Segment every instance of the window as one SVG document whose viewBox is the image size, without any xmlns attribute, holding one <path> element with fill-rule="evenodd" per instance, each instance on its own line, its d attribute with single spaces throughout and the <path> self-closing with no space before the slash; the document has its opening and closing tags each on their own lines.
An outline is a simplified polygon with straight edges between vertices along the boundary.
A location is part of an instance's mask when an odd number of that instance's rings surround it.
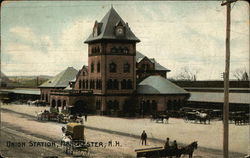
<svg viewBox="0 0 250 158">
<path fill-rule="evenodd" d="M 56 106 L 56 102 L 53 98 L 52 103 L 52 107 L 55 107 Z"/>
<path fill-rule="evenodd" d="M 100 70 L 100 62 L 98 62 L 97 67 L 97 71 L 99 74 Z"/>
<path fill-rule="evenodd" d="M 132 82 L 129 78 L 129 80 L 127 80 L 127 89 L 132 89 Z"/>
<path fill-rule="evenodd" d="M 57 107 L 61 107 L 61 100 L 58 100 L 57 103 Z"/>
<path fill-rule="evenodd" d="M 88 80 L 86 80 L 86 89 L 88 89 Z"/>
<path fill-rule="evenodd" d="M 94 63 L 91 63 L 91 71 L 93 74 L 94 70 Z"/>
<path fill-rule="evenodd" d="M 94 51 L 94 48 L 92 47 L 91 52 L 93 55 Z"/>
<path fill-rule="evenodd" d="M 126 89 L 126 80 L 124 78 L 121 82 L 121 89 Z"/>
<path fill-rule="evenodd" d="M 90 82 L 90 87 L 91 89 L 95 89 L 95 82 L 96 81 L 92 80 Z"/>
<path fill-rule="evenodd" d="M 85 86 L 85 80 L 83 80 L 82 83 L 82 87 L 84 90 Z"/>
<path fill-rule="evenodd" d="M 119 47 L 118 52 L 119 54 L 123 53 L 123 48 L 121 47 Z"/>
<path fill-rule="evenodd" d="M 117 48 L 116 47 L 112 47 L 111 49 L 111 53 L 116 53 L 117 52 Z"/>
<path fill-rule="evenodd" d="M 113 63 L 109 64 L 109 71 L 113 73 L 117 72 L 116 71 L 116 64 L 112 62 Z"/>
<path fill-rule="evenodd" d="M 107 89 L 112 89 L 113 87 L 113 83 L 112 79 L 109 79 L 107 85 Z"/>
<path fill-rule="evenodd" d="M 127 62 L 125 65 L 124 63 L 124 73 L 129 73 L 130 71 L 130 66 Z"/>
<path fill-rule="evenodd" d="M 63 106 L 66 106 L 66 100 L 63 101 Z"/>
<path fill-rule="evenodd" d="M 119 89 L 119 82 L 115 79 L 113 82 L 113 89 Z"/>
<path fill-rule="evenodd" d="M 79 81 L 79 89 L 81 89 L 81 83 L 82 83 L 80 79 Z"/>
<path fill-rule="evenodd" d="M 101 90 L 102 88 L 102 81 L 100 80 L 96 80 L 96 89 L 97 89 Z"/>
<path fill-rule="evenodd" d="M 125 53 L 123 54 L 128 54 L 129 53 L 129 49 L 126 47 L 125 47 L 123 52 Z"/>
</svg>

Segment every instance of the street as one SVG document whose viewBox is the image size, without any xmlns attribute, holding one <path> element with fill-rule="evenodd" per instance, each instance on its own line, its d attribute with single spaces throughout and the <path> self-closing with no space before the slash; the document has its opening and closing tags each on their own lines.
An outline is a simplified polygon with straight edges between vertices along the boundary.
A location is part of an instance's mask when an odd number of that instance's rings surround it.
<svg viewBox="0 0 250 158">
<path fill-rule="evenodd" d="M 1 108 L 1 152 L 3 156 L 14 157 L 34 157 L 57 156 L 62 157 L 69 156 L 64 153 L 64 149 L 60 142 L 62 135 L 61 128 L 66 125 L 55 122 L 41 121 L 36 120 L 34 109 L 45 108 L 43 107 L 21 106 L 23 110 L 17 110 L 16 106 L 5 106 Z M 142 146 L 138 134 L 138 136 L 115 132 L 102 128 L 101 124 L 99 128 L 94 128 L 93 122 L 99 116 L 89 116 L 88 122 L 85 122 L 86 126 L 85 132 L 86 140 L 90 145 L 90 152 L 89 157 L 136 157 L 135 149 L 162 146 L 164 145 L 164 139 L 160 140 L 152 139 L 151 133 L 147 133 L 149 137 L 147 146 Z M 205 148 L 198 145 L 198 149 L 194 151 L 194 157 L 211 158 L 223 157 L 222 155 L 222 151 L 218 150 Z M 231 152 L 229 157 L 235 158 L 244 156 L 246 154 Z M 119 120 L 119 118 L 108 118 L 106 119 Z M 75 152 L 74 156 L 79 156 L 79 153 Z M 11 147 L 10 142 L 16 142 Z M 112 128 L 107 123 L 106 127 Z M 120 125 L 125 127 L 124 124 L 120 124 Z M 155 125 L 159 126 L 162 124 L 157 124 Z M 31 146 L 30 140 L 33 142 Z M 25 110 L 26 107 L 30 110 Z M 24 147 L 20 145 L 25 144 Z M 199 127 L 199 124 L 195 125 Z M 41 142 L 39 143 L 33 143 L 35 142 Z M 22 144 L 17 144 L 17 142 Z M 13 108 L 13 110 L 9 109 Z"/>
</svg>

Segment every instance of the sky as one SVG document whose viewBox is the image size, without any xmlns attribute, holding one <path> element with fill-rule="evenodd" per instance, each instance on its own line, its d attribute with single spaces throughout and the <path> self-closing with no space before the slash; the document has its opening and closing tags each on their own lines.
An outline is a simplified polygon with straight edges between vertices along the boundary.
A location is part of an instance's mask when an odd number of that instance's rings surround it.
<svg viewBox="0 0 250 158">
<path fill-rule="evenodd" d="M 109 10 L 112 5 L 124 21 L 128 23 L 131 29 L 141 42 L 137 44 L 137 50 L 150 58 L 155 58 L 158 63 L 171 70 L 168 74 L 168 78 L 176 78 L 185 68 L 196 75 L 197 80 L 221 80 L 221 74 L 225 69 L 225 47 L 226 25 L 226 7 L 221 5 L 221 1 L 111 1 L 105 1 L 103 2 L 95 1 L 10 1 L 2 3 L 1 10 L 1 70 L 6 76 L 23 75 L 49 75 L 53 76 L 70 66 L 80 70 L 83 65 L 87 65 L 87 46 L 84 42 L 90 34 L 94 25 L 95 20 L 100 21 Z M 230 78 L 234 78 L 233 73 L 239 70 L 249 71 L 249 10 L 247 2 L 239 1 L 232 4 L 231 29 L 231 47 Z"/>
</svg>

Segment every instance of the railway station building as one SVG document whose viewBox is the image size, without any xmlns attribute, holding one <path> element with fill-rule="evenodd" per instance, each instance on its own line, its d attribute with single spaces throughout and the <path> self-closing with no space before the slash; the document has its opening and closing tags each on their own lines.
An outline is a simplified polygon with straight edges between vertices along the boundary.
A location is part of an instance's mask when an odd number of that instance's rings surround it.
<svg viewBox="0 0 250 158">
<path fill-rule="evenodd" d="M 136 46 L 140 41 L 134 34 L 129 26 L 118 14 L 113 7 L 112 7 L 100 22 L 96 21 L 94 23 L 93 29 L 89 36 L 83 43 L 88 44 L 88 66 L 83 65 L 81 70 L 77 71 L 73 70 L 73 68 L 69 68 L 40 86 L 41 96 L 41 100 L 49 102 L 52 107 L 58 107 L 63 109 L 70 108 L 75 112 L 80 113 L 93 113 L 103 115 L 125 116 L 132 114 L 141 114 L 145 115 L 157 112 L 164 112 L 167 110 L 172 110 L 177 109 L 184 105 L 190 96 L 188 92 L 171 82 L 167 78 L 167 73 L 171 71 L 159 64 L 154 58 L 150 58 L 137 51 Z"/>
</svg>

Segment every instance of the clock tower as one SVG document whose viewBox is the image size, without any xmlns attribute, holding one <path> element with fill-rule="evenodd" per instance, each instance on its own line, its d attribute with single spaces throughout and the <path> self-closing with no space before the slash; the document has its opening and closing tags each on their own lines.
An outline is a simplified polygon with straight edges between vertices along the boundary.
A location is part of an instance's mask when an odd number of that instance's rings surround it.
<svg viewBox="0 0 250 158">
<path fill-rule="evenodd" d="M 116 114 L 120 112 L 118 111 L 123 111 L 126 105 L 126 102 L 136 89 L 136 43 L 141 42 L 134 34 L 131 30 L 128 24 L 123 21 L 123 20 L 118 14 L 112 6 L 109 11 L 103 18 L 100 22 L 95 22 L 92 32 L 85 42 L 88 44 L 88 77 L 87 81 L 89 86 L 85 89 L 91 89 L 95 95 L 96 110 L 104 114 Z"/>
</svg>

